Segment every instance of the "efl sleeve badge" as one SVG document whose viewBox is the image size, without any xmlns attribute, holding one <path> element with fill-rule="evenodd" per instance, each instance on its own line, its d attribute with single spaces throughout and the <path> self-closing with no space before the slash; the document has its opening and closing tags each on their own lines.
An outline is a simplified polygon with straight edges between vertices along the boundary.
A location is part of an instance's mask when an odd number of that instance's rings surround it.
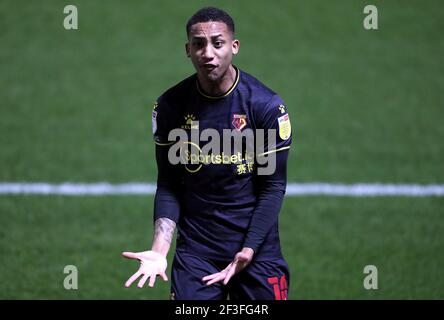
<svg viewBox="0 0 444 320">
<path fill-rule="evenodd" d="M 154 111 L 153 109 L 152 114 L 152 126 L 153 136 L 156 133 L 157 129 L 157 111 Z"/>
<path fill-rule="evenodd" d="M 290 115 L 286 114 L 278 118 L 279 130 L 279 136 L 282 140 L 286 140 L 290 138 L 291 134 L 291 126 L 289 116 Z"/>
</svg>

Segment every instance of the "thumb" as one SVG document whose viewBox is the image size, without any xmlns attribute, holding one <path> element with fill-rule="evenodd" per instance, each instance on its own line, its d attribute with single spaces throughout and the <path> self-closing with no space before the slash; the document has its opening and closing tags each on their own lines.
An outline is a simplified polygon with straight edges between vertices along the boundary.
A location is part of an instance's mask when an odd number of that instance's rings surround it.
<svg viewBox="0 0 444 320">
<path fill-rule="evenodd" d="M 249 258 L 248 256 L 244 254 L 237 255 L 235 263 L 237 272 L 238 272 L 246 267 L 250 262 Z"/>
<path fill-rule="evenodd" d="M 129 259 L 139 259 L 139 255 L 137 253 L 131 252 L 122 252 L 122 256 Z"/>
</svg>

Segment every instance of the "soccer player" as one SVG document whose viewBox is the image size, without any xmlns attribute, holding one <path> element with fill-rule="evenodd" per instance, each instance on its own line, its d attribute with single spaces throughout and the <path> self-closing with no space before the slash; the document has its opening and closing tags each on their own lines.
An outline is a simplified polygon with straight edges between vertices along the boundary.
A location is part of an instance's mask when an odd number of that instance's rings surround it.
<svg viewBox="0 0 444 320">
<path fill-rule="evenodd" d="M 225 299 L 229 296 L 230 300 L 261 299 L 287 300 L 289 280 L 289 268 L 281 253 L 278 225 L 278 215 L 285 195 L 287 160 L 291 142 L 291 128 L 287 109 L 279 96 L 256 79 L 232 64 L 232 59 L 239 51 L 240 42 L 235 37 L 235 27 L 232 18 L 223 10 L 209 7 L 201 9 L 190 18 L 186 26 L 187 35 L 186 52 L 197 72 L 168 90 L 156 102 L 152 117 L 158 175 L 154 209 L 154 237 L 151 250 L 142 252 L 124 252 L 122 256 L 140 261 L 140 269 L 125 284 L 126 288 L 139 278 L 138 287 L 143 287 L 149 278 L 149 287 L 153 286 L 158 275 L 166 281 L 167 256 L 176 226 L 178 231 L 172 270 L 171 299 Z M 200 158 L 197 164 L 183 163 L 173 164 L 168 155 L 175 142 L 167 138 L 172 129 L 181 129 L 189 133 L 193 130 L 202 131 L 210 128 L 216 130 L 223 138 L 225 129 L 237 131 L 264 129 L 275 130 L 275 142 L 266 144 L 265 152 L 252 157 L 245 153 L 230 154 L 213 152 L 210 156 Z M 270 174 L 258 174 L 259 164 L 258 157 L 275 156 L 275 170 Z M 190 141 L 189 145 L 200 151 L 207 142 L 201 140 L 198 144 Z M 274 140 L 266 136 L 268 142 Z"/>
</svg>

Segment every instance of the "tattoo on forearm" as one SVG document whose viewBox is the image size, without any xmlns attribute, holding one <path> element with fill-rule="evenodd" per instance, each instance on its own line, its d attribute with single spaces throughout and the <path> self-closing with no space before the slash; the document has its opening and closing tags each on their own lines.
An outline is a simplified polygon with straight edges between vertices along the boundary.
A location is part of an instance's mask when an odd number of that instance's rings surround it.
<svg viewBox="0 0 444 320">
<path fill-rule="evenodd" d="M 162 237 L 166 242 L 171 243 L 176 225 L 176 223 L 170 219 L 166 218 L 160 218 L 155 221 L 155 228 L 154 239 L 157 239 L 158 237 Z"/>
</svg>

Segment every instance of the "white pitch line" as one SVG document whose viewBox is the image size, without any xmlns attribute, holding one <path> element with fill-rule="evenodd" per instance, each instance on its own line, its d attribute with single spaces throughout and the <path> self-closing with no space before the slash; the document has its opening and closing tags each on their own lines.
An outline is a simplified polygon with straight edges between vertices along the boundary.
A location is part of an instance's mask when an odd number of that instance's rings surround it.
<svg viewBox="0 0 444 320">
<path fill-rule="evenodd" d="M 288 183 L 286 195 L 291 196 L 347 196 L 360 197 L 393 196 L 421 197 L 430 196 L 444 196 L 444 185 L 396 184 L 370 184 L 366 183 L 350 184 L 314 183 Z M 156 185 L 147 183 L 136 183 L 114 184 L 104 182 L 102 183 L 64 183 L 60 184 L 40 183 L 0 183 L 0 195 L 10 194 L 21 195 L 56 195 L 79 196 L 123 195 L 153 195 L 156 190 Z"/>
<path fill-rule="evenodd" d="M 340 196 L 370 197 L 379 196 L 406 196 L 410 197 L 433 196 L 444 196 L 444 185 L 430 185 L 408 184 L 370 184 L 366 183 L 350 184 L 310 183 L 303 183 L 299 184 L 293 183 L 287 184 L 287 195 L 301 196 L 306 195 L 317 195 Z"/>
<path fill-rule="evenodd" d="M 29 194 L 52 195 L 69 195 L 73 196 L 102 195 L 147 195 L 154 194 L 156 190 L 156 185 L 154 184 L 133 183 L 117 184 L 112 184 L 104 182 L 105 183 L 64 183 L 60 184 L 38 183 L 0 183 L 0 194 Z"/>
</svg>

